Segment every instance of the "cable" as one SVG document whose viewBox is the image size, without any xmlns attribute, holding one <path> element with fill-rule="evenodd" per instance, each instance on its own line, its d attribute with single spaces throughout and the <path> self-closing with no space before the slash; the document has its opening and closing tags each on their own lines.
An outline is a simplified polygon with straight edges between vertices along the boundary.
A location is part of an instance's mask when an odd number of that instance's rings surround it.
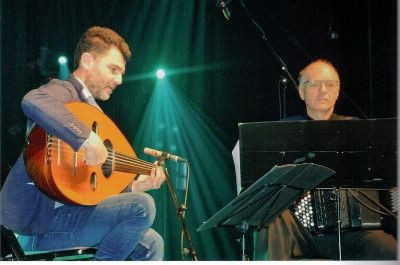
<svg viewBox="0 0 400 265">
<path fill-rule="evenodd" d="M 185 176 L 186 181 L 185 194 L 184 198 L 184 202 L 182 205 L 182 214 L 184 218 L 187 208 L 187 202 L 189 191 L 190 170 L 190 166 L 188 161 L 186 159 L 184 162 L 186 166 L 186 178 Z M 183 262 L 185 260 L 184 257 L 185 254 L 189 254 L 187 250 L 184 246 L 184 232 L 182 228 L 181 233 L 181 241 L 180 239 L 181 251 L 182 258 Z"/>
<path fill-rule="evenodd" d="M 393 216 L 396 220 L 397 218 L 397 216 L 384 206 L 378 202 L 376 201 L 367 194 L 361 190 L 359 189 L 355 189 L 355 190 L 367 198 L 373 203 L 382 209 L 386 211 L 386 213 L 381 211 L 377 209 L 375 209 L 368 205 L 360 199 L 357 196 L 351 189 L 348 189 L 349 192 L 353 197 L 356 200 L 364 206 L 373 211 L 380 214 L 384 215 L 388 215 Z"/>
</svg>

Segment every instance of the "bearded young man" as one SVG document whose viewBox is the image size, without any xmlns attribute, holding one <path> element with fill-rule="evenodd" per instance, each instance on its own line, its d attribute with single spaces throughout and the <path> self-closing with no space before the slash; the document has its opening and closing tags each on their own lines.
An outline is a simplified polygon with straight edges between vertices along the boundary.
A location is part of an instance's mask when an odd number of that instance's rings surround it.
<svg viewBox="0 0 400 265">
<path fill-rule="evenodd" d="M 63 204 L 50 198 L 35 186 L 30 177 L 24 164 L 24 158 L 22 154 L 8 175 L 1 192 L 1 224 L 19 234 L 18 238 L 25 250 L 46 250 L 84 246 L 97 248 L 94 260 L 163 260 L 163 241 L 160 235 L 150 228 L 155 217 L 155 205 L 152 197 L 144 192 L 151 189 L 158 189 L 165 179 L 162 167 L 155 165 L 149 176 L 142 176 L 140 181 L 135 181 L 127 187 L 126 192 L 108 197 L 96 206 L 83 206 Z M 95 100 L 108 100 L 113 91 L 121 84 L 126 62 L 132 56 L 128 45 L 124 39 L 111 29 L 100 27 L 91 27 L 83 34 L 77 46 L 75 53 L 74 71 L 66 81 L 55 79 L 37 89 L 31 91 L 23 98 L 22 109 L 28 120 L 28 132 L 35 122 L 50 134 L 69 144 L 75 151 L 84 153 L 86 166 L 102 165 L 108 157 L 107 150 L 99 136 L 64 107 L 65 103 L 77 101 L 85 102 L 100 109 Z"/>
</svg>

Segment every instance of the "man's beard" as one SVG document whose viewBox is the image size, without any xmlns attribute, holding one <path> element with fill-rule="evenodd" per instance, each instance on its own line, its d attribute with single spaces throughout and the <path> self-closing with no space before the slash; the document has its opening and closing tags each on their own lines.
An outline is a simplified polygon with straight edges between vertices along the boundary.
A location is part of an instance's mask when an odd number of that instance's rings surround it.
<svg viewBox="0 0 400 265">
<path fill-rule="evenodd" d="M 101 98 L 101 88 L 95 80 L 90 76 L 87 80 L 86 85 L 88 89 L 92 95 L 95 99 L 99 99 L 104 100 L 102 99 Z"/>
</svg>

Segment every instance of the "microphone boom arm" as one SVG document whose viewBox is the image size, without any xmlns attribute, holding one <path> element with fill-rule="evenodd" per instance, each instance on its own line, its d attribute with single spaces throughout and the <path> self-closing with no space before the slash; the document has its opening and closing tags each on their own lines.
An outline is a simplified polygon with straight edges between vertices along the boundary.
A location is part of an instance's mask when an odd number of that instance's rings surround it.
<svg viewBox="0 0 400 265">
<path fill-rule="evenodd" d="M 270 51 L 276 58 L 281 66 L 281 70 L 286 74 L 292 83 L 294 88 L 296 89 L 296 94 L 297 92 L 297 84 L 287 67 L 285 63 L 277 53 L 274 48 L 269 41 L 264 31 L 261 27 L 254 19 L 251 15 L 249 11 L 242 0 L 238 0 L 244 9 L 245 12 L 247 16 L 259 32 L 260 36 L 265 42 L 267 46 Z"/>
</svg>

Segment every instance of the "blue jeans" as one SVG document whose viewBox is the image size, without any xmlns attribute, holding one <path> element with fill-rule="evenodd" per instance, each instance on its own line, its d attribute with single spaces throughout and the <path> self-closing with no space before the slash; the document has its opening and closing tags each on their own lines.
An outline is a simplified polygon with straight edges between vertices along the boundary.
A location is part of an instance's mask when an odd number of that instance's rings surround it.
<svg viewBox="0 0 400 265">
<path fill-rule="evenodd" d="M 24 250 L 46 250 L 84 246 L 98 247 L 94 259 L 99 260 L 162 260 L 164 252 L 163 241 L 160 235 L 151 228 L 156 212 L 153 198 L 149 195 L 145 193 L 122 193 L 108 198 L 95 207 L 63 205 L 55 210 L 55 220 L 52 227 L 47 233 L 39 235 L 20 235 L 18 239 Z"/>
</svg>

